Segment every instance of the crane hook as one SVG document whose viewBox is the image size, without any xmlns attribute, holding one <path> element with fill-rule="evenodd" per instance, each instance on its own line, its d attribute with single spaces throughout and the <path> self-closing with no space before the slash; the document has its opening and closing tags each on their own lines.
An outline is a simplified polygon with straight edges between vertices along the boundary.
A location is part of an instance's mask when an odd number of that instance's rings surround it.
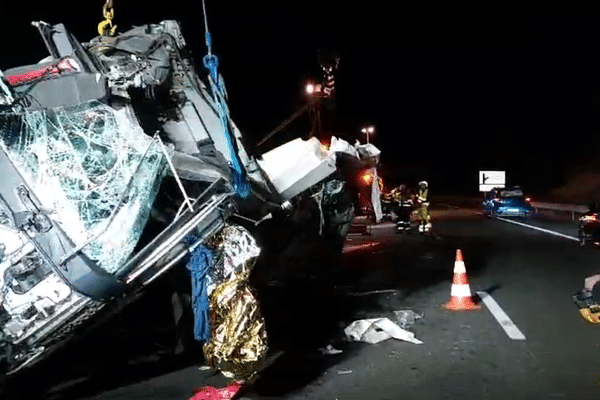
<svg viewBox="0 0 600 400">
<path fill-rule="evenodd" d="M 98 27 L 98 31 L 101 36 L 114 36 L 117 26 L 118 25 L 113 25 L 112 20 L 114 17 L 114 10 L 112 4 L 112 0 L 108 0 L 103 7 L 103 15 L 105 20 L 99 23 Z"/>
</svg>

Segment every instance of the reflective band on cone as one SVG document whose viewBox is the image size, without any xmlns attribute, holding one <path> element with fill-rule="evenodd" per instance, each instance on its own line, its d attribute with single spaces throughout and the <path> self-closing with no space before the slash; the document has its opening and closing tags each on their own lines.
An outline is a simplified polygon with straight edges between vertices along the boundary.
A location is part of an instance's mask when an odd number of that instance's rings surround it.
<svg viewBox="0 0 600 400">
<path fill-rule="evenodd" d="M 455 264 L 454 269 L 454 273 L 456 274 L 460 273 L 461 274 L 466 274 L 466 269 L 465 265 L 463 261 L 456 261 Z"/>
<path fill-rule="evenodd" d="M 468 284 L 453 284 L 451 290 L 451 296 L 462 297 L 471 297 L 471 295 L 470 288 Z"/>
<path fill-rule="evenodd" d="M 451 298 L 449 302 L 444 305 L 445 308 L 451 310 L 471 310 L 480 309 L 480 306 L 473 302 L 470 289 L 468 282 L 465 265 L 462 257 L 462 253 L 460 249 L 457 249 L 456 255 L 456 259 L 454 267 L 454 272 L 453 283 L 451 289 Z"/>
</svg>

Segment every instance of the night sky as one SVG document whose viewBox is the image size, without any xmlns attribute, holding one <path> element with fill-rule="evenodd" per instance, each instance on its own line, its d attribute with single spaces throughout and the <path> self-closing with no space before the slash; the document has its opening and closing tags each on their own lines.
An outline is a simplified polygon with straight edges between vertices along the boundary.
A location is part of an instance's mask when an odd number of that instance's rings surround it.
<svg viewBox="0 0 600 400">
<path fill-rule="evenodd" d="M 506 169 L 508 184 L 522 184 L 529 192 L 541 195 L 562 184 L 578 169 L 600 169 L 595 163 L 600 151 L 600 56 L 600 18 L 592 16 L 541 16 L 471 10 L 436 10 L 436 14 L 399 7 L 398 3 L 383 3 L 255 1 L 207 0 L 208 21 L 213 37 L 213 45 L 229 93 L 232 116 L 250 143 L 256 143 L 305 103 L 304 86 L 308 79 L 319 79 L 318 49 L 338 51 L 341 64 L 336 78 L 337 100 L 334 128 L 340 135 L 353 141 L 361 137 L 360 128 L 366 124 L 375 124 L 376 132 L 371 141 L 383 151 L 381 173 L 387 181 L 428 179 L 434 192 L 477 192 L 478 169 Z M 41 4 L 12 2 L 3 8 L 10 22 L 0 26 L 5 41 L 0 42 L 0 69 L 36 62 L 47 55 L 36 29 L 28 24 L 33 20 L 65 24 L 83 42 L 94 37 L 104 1 L 85 1 L 65 0 Z M 133 26 L 175 18 L 183 23 L 184 35 L 198 62 L 206 52 L 201 2 L 176 0 L 161 3 L 136 0 L 114 0 L 115 20 L 121 32 Z M 264 146 L 265 151 L 282 140 L 302 136 L 309 127 L 307 119 L 299 120 Z"/>
</svg>

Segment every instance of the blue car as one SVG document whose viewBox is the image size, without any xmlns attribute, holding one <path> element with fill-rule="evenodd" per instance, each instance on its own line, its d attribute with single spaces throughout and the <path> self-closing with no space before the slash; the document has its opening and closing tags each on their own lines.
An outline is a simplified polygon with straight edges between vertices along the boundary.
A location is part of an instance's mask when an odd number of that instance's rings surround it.
<svg viewBox="0 0 600 400">
<path fill-rule="evenodd" d="M 498 217 L 516 217 L 529 218 L 534 211 L 532 206 L 531 206 L 529 198 L 525 197 L 520 187 L 516 186 L 511 188 L 495 188 L 485 194 L 483 202 L 483 211 L 484 215 L 491 218 Z"/>
</svg>

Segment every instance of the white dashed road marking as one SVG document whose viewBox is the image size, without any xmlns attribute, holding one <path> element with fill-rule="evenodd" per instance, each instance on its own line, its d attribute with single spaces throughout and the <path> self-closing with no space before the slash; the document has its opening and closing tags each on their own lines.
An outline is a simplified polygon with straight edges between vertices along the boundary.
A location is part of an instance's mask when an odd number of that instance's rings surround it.
<svg viewBox="0 0 600 400">
<path fill-rule="evenodd" d="M 530 225 L 504 218 L 500 217 L 496 217 L 497 219 L 526 227 L 550 234 L 565 238 L 570 240 L 579 241 L 579 239 L 575 237 L 556 232 L 542 228 Z"/>
<path fill-rule="evenodd" d="M 509 337 L 514 340 L 524 340 L 526 339 L 524 335 L 517 327 L 508 316 L 501 308 L 495 300 L 486 292 L 477 292 L 478 295 L 505 331 Z"/>
</svg>

